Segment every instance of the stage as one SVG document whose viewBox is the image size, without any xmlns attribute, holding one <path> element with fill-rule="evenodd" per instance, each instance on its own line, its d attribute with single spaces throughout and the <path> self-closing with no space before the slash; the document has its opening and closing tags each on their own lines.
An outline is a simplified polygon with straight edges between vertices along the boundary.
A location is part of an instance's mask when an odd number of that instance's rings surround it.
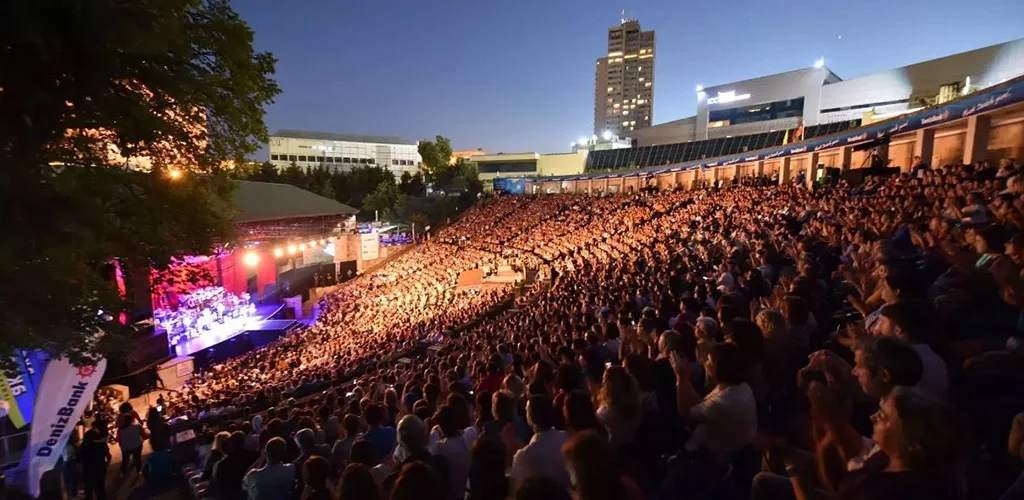
<svg viewBox="0 0 1024 500">
<path fill-rule="evenodd" d="M 250 317 L 228 318 L 222 323 L 214 323 L 210 330 L 205 332 L 201 336 L 173 345 L 174 356 L 187 356 L 230 340 L 239 335 L 248 331 L 264 330 L 268 326 L 263 323 L 271 320 L 285 308 L 285 304 L 256 305 L 256 314 Z"/>
</svg>

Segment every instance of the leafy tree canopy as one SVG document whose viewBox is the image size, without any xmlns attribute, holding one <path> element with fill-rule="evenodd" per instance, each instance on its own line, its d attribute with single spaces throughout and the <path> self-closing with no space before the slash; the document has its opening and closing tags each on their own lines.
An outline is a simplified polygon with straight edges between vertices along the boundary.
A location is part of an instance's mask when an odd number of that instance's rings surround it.
<svg viewBox="0 0 1024 500">
<path fill-rule="evenodd" d="M 121 330 L 110 317 L 123 308 L 116 288 L 101 271 L 117 258 L 125 269 L 166 266 L 172 256 L 207 252 L 230 237 L 230 186 L 223 166 L 242 160 L 268 139 L 263 110 L 280 90 L 272 79 L 274 57 L 253 50 L 253 33 L 224 0 L 9 0 L 0 4 L 0 68 L 0 111 L 0 195 L 5 201 L 5 235 L 0 246 L 0 300 L 5 310 L 0 322 L 0 363 L 18 348 L 42 348 L 54 354 L 68 354 L 73 362 L 86 363 L 117 348 Z"/>
<path fill-rule="evenodd" d="M 428 181 L 434 182 L 436 178 L 449 168 L 449 164 L 452 156 L 452 147 L 449 139 L 438 134 L 434 141 L 426 140 L 420 141 L 418 145 L 418 151 L 421 157 Z"/>
</svg>

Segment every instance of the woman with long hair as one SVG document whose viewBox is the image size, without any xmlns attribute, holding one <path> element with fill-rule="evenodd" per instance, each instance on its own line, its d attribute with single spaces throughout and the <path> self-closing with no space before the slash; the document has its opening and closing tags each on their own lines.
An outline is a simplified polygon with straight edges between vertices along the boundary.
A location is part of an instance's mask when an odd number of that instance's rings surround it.
<svg viewBox="0 0 1024 500">
<path fill-rule="evenodd" d="M 607 432 L 603 425 L 599 422 L 590 396 L 585 392 L 581 390 L 575 390 L 570 392 L 564 400 L 563 411 L 563 415 L 566 426 L 566 430 L 571 436 L 587 430 L 594 430 L 606 435 Z"/>
<path fill-rule="evenodd" d="M 314 455 L 307 459 L 302 468 L 303 481 L 304 485 L 301 498 L 303 500 L 334 500 L 336 496 L 328 483 L 328 478 L 331 472 L 331 466 L 328 460 L 318 455 Z"/>
<path fill-rule="evenodd" d="M 598 409 L 595 415 L 608 431 L 609 438 L 613 448 L 617 448 L 632 441 L 641 419 L 641 409 L 638 385 L 635 379 L 622 366 L 611 366 L 605 371 L 601 388 L 597 396 Z"/>
</svg>

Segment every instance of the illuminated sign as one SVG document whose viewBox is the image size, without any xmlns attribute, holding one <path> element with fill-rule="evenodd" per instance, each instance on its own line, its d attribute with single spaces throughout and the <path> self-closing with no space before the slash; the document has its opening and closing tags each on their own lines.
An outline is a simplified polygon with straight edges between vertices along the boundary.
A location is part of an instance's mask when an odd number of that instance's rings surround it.
<svg viewBox="0 0 1024 500">
<path fill-rule="evenodd" d="M 751 97 L 751 93 L 737 95 L 735 91 L 729 91 L 727 92 L 719 92 L 716 97 L 711 97 L 707 99 L 707 104 L 723 104 L 748 99 Z"/>
</svg>

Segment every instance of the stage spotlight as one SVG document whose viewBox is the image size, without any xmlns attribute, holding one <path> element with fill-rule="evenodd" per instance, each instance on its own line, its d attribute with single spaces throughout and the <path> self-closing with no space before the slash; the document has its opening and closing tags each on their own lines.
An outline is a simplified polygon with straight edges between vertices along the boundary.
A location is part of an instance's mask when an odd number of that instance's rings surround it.
<svg viewBox="0 0 1024 500">
<path fill-rule="evenodd" d="M 288 247 L 288 253 L 291 255 L 295 254 L 297 250 L 296 245 L 294 244 L 289 244 Z"/>
<path fill-rule="evenodd" d="M 298 247 L 298 248 L 300 251 L 304 251 L 306 248 L 306 244 L 304 243 L 300 243 Z"/>
<path fill-rule="evenodd" d="M 276 258 L 278 258 L 282 257 L 284 252 L 283 251 L 280 247 L 274 249 L 273 253 Z"/>
<path fill-rule="evenodd" d="M 247 252 L 243 258 L 245 264 L 251 267 L 255 267 L 259 262 L 259 255 L 254 252 Z"/>
<path fill-rule="evenodd" d="M 320 241 L 320 245 L 326 245 L 327 241 L 326 239 L 321 239 Z"/>
<path fill-rule="evenodd" d="M 311 240 L 309 243 L 309 247 L 314 247 L 317 245 L 317 241 L 315 240 Z"/>
</svg>

